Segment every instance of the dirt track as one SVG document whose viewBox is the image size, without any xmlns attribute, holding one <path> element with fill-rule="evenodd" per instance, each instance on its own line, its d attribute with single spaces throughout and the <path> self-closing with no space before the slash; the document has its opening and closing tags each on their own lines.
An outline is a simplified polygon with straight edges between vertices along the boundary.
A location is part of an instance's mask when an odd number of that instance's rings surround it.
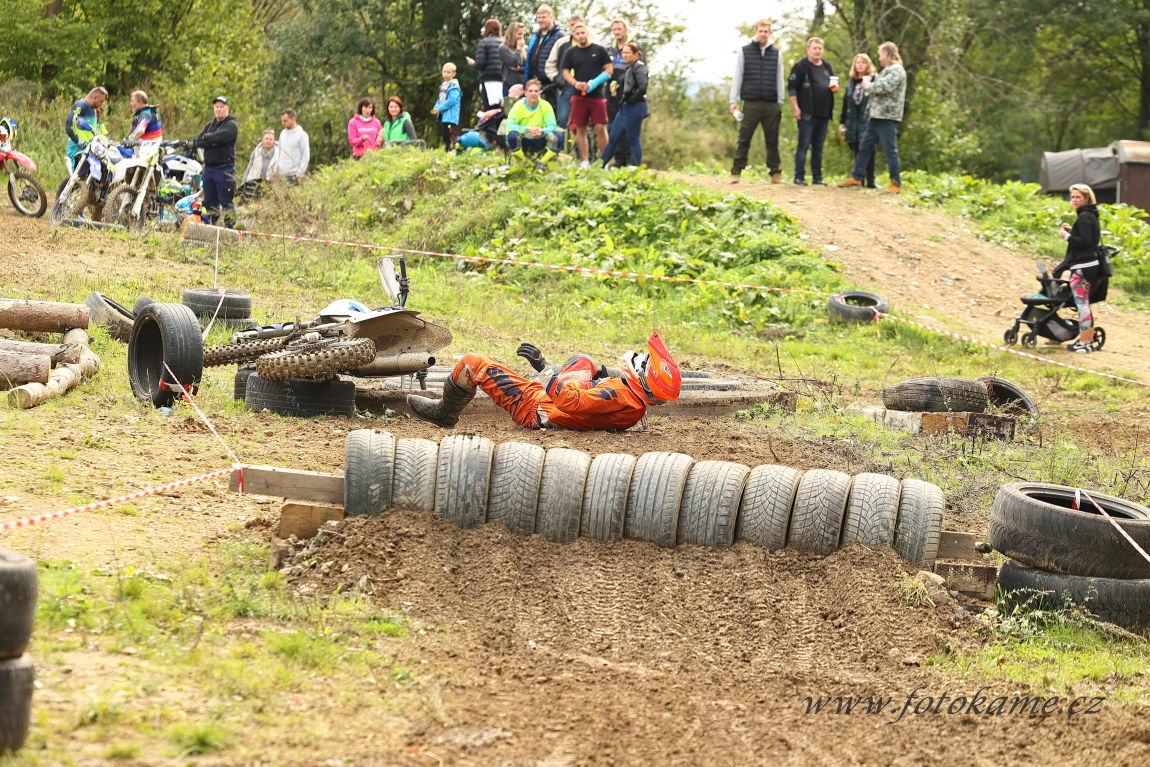
<svg viewBox="0 0 1150 767">
<path fill-rule="evenodd" d="M 275 762 L 311 766 L 333 758 L 347 764 L 586 765 L 879 764 L 1079 764 L 1104 760 L 1113 766 L 1150 764 L 1150 728 L 1144 708 L 1105 703 L 1099 715 L 908 715 L 890 725 L 907 694 L 971 696 L 988 682 L 958 677 L 924 662 L 935 653 L 972 642 L 976 606 L 942 600 L 937 607 L 909 607 L 892 585 L 907 566 L 892 553 L 852 547 L 822 560 L 791 552 L 773 554 L 742 544 L 724 553 L 690 546 L 668 552 L 633 540 L 605 546 L 584 539 L 566 547 L 512 536 L 496 524 L 466 533 L 427 513 L 410 512 L 346 524 L 347 539 L 327 545 L 317 558 L 349 565 L 339 576 L 292 575 L 293 586 L 311 594 L 365 581 L 379 605 L 402 610 L 430 629 L 393 649 L 425 679 L 439 680 L 441 701 L 405 721 L 394 741 L 348 736 L 333 724 L 328 736 Z M 967 316 L 971 329 L 987 332 L 1004 324 L 992 306 L 1012 307 L 1029 270 L 1012 257 L 937 218 L 876 197 L 875 204 L 907 239 L 881 239 L 875 223 L 839 224 L 858 203 L 837 190 L 775 190 L 744 185 L 743 192 L 768 191 L 800 218 L 810 209 L 812 238 L 841 248 L 835 254 L 859 285 L 878 285 L 890 271 L 916 289 L 916 314 L 935 311 L 954 295 L 988 301 Z M 222 454 L 210 434 L 191 418 L 167 421 L 145 412 L 107 413 L 79 410 L 49 430 L 38 429 L 0 457 L 0 469 L 10 476 L 27 469 L 25 457 L 63 445 L 76 454 L 74 486 L 88 494 L 110 496 L 161 480 L 221 468 Z M 73 559 L 90 565 L 138 560 L 161 561 L 268 506 L 203 484 L 168 497 L 140 501 L 141 517 L 81 516 L 18 532 L 12 546 L 47 559 Z M 499 441 L 515 439 L 597 453 L 678 450 L 698 458 L 861 471 L 886 471 L 835 440 L 785 440 L 758 423 L 691 419 L 673 425 L 657 416 L 646 434 L 523 433 L 498 416 L 465 415 L 459 429 Z M 50 235 L 47 226 L 0 213 L 0 272 L 14 295 L 36 296 L 41 276 L 59 269 L 81 269 L 116 285 L 147 265 L 143 256 L 94 232 Z M 338 470 L 346 431 L 364 426 L 353 419 L 249 421 L 220 412 L 216 425 L 246 446 L 245 461 L 282 464 L 287 453 L 297 469 Z M 98 652 L 77 651 L 60 656 L 69 673 L 43 668 L 43 704 L 67 708 L 99 674 L 113 674 Z M 889 715 L 804 713 L 806 696 L 893 696 Z M 1146 360 L 1129 356 L 1146 343 L 1104 312 L 1121 369 L 1148 372 Z M 2 520 L 58 509 L 67 494 L 25 496 L 0 507 Z M 985 284 L 1019 285 L 1000 296 L 940 282 L 957 268 L 997 275 Z M 403 436 L 441 437 L 443 432 L 423 423 L 397 422 L 392 428 Z M 1105 695 L 1119 680 L 1077 685 L 1073 695 Z M 130 446 L 130 453 L 85 445 L 81 434 L 97 435 L 101 444 Z M 1019 692 L 1006 685 L 992 685 L 987 698 Z M 1022 690 L 1030 695 L 1066 695 L 1066 691 Z M 226 758 L 203 758 L 200 764 L 234 764 Z M 167 763 L 142 757 L 135 765 Z"/>
</svg>

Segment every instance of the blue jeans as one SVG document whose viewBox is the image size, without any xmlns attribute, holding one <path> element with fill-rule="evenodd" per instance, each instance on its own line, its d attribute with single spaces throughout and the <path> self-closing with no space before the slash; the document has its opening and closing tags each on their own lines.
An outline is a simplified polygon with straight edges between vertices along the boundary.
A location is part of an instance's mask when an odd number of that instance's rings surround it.
<svg viewBox="0 0 1150 767">
<path fill-rule="evenodd" d="M 563 131 L 557 130 L 550 133 L 534 138 L 528 136 L 517 131 L 511 131 L 506 136 L 508 150 L 514 152 L 524 149 L 533 149 L 537 150 L 545 148 L 557 153 L 561 151 L 565 135 Z"/>
<path fill-rule="evenodd" d="M 633 166 L 641 165 L 642 158 L 642 149 L 640 139 L 642 122 L 649 114 L 646 99 L 634 104 L 622 104 L 619 108 L 614 120 L 610 127 L 610 133 L 608 143 L 600 158 L 605 166 L 610 159 L 614 156 L 617 144 L 624 139 L 628 142 L 630 150 L 629 164 Z"/>
<path fill-rule="evenodd" d="M 222 213 L 224 226 L 230 226 L 232 217 L 231 213 L 234 209 L 233 200 L 236 179 L 234 165 L 205 166 L 203 170 L 203 212 L 202 219 L 204 223 L 213 224 Z"/>
<path fill-rule="evenodd" d="M 556 102 L 553 104 L 556 117 L 556 124 L 560 130 L 567 131 L 571 110 L 570 99 L 574 94 L 574 86 L 565 83 L 559 90 Z"/>
<path fill-rule="evenodd" d="M 876 143 L 881 142 L 883 152 L 887 158 L 891 183 L 901 183 L 900 164 L 897 147 L 898 121 L 885 119 L 868 119 L 860 144 L 851 176 L 860 181 L 864 180 L 864 173 L 868 163 L 873 161 Z"/>
<path fill-rule="evenodd" d="M 811 169 L 812 179 L 815 183 L 822 181 L 822 158 L 829 118 L 813 116 L 797 120 L 798 130 L 798 141 L 795 157 L 795 181 L 804 180 L 807 151 L 810 147 L 811 157 Z"/>
</svg>

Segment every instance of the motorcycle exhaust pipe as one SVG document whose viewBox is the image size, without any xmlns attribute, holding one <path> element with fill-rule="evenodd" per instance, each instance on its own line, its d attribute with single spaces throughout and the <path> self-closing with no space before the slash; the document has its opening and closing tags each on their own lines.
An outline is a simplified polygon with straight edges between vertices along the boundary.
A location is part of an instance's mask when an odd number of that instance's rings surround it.
<svg viewBox="0 0 1150 767">
<path fill-rule="evenodd" d="M 436 358 L 426 352 L 407 352 L 393 355 L 377 355 L 372 362 L 357 369 L 356 374 L 366 376 L 391 376 L 415 373 L 426 369 L 435 364 Z"/>
</svg>

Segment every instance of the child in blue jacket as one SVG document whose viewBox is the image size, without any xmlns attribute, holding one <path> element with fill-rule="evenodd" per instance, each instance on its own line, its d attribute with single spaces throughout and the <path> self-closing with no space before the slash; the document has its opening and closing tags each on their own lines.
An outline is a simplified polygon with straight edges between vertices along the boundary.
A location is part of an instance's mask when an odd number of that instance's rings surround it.
<svg viewBox="0 0 1150 767">
<path fill-rule="evenodd" d="M 460 112 L 461 98 L 461 89 L 456 78 L 457 69 L 454 63 L 448 62 L 443 65 L 442 74 L 443 81 L 439 89 L 438 99 L 431 111 L 436 116 L 441 129 L 445 150 L 449 152 L 454 149 Z"/>
</svg>

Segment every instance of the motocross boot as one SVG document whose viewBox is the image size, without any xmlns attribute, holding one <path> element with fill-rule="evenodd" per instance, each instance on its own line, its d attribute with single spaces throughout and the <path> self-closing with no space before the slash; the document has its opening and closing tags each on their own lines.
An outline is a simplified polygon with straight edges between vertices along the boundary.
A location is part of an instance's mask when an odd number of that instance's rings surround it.
<svg viewBox="0 0 1150 767">
<path fill-rule="evenodd" d="M 413 413 L 420 418 L 445 428 L 453 427 L 458 421 L 460 413 L 475 395 L 475 389 L 465 389 L 450 378 L 444 383 L 443 395 L 439 400 L 417 395 L 407 395 L 407 402 Z"/>
</svg>

